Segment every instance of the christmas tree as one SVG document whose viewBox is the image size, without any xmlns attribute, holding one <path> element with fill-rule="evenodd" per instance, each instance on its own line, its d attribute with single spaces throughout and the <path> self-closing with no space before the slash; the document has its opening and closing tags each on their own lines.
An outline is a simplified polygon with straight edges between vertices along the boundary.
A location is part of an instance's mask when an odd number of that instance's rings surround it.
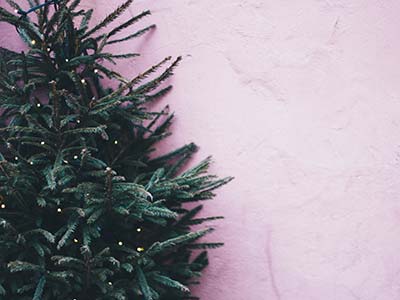
<svg viewBox="0 0 400 300">
<path fill-rule="evenodd" d="M 132 25 L 151 13 L 145 11 L 116 26 L 111 25 L 134 1 L 128 0 L 96 25 L 89 25 L 94 9 L 84 10 L 79 5 L 81 0 L 29 0 L 23 5 L 11 0 L 6 0 L 12 9 L 0 8 L 0 21 L 14 26 L 29 48 L 26 52 L 18 53 L 1 49 L 0 65 L 0 299 L 21 300 L 72 300 L 195 299 L 189 289 L 198 279 L 208 262 L 206 249 L 220 247 L 221 243 L 205 242 L 202 237 L 214 229 L 208 225 L 195 231 L 192 227 L 222 217 L 199 217 L 202 205 L 187 207 L 187 203 L 213 199 L 214 190 L 230 181 L 231 177 L 220 179 L 207 173 L 210 157 L 190 169 L 184 167 L 197 148 L 195 144 L 189 144 L 163 155 L 153 154 L 158 142 L 170 135 L 168 130 L 173 118 L 166 108 L 159 112 L 150 110 L 148 104 L 165 95 L 171 88 L 166 82 L 181 59 L 167 58 L 131 79 L 127 79 L 106 64 L 135 57 L 137 53 L 115 54 L 105 51 L 108 45 L 129 41 L 155 29 L 154 25 L 132 31 Z M 116 82 L 117 89 L 105 88 L 102 78 L 108 78 Z M 131 34 L 122 35 L 127 28 Z"/>
</svg>

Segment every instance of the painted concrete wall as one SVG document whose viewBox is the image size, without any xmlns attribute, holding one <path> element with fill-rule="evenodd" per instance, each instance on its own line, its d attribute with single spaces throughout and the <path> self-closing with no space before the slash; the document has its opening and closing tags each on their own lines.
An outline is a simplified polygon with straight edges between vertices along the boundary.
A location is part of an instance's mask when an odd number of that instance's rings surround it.
<svg viewBox="0 0 400 300">
<path fill-rule="evenodd" d="M 177 115 L 173 136 L 163 147 L 171 148 L 193 140 L 202 146 L 196 161 L 212 153 L 216 161 L 212 170 L 219 175 L 234 175 L 236 180 L 219 192 L 217 200 L 207 204 L 206 213 L 226 215 L 226 220 L 217 224 L 218 230 L 212 237 L 225 242 L 227 246 L 212 253 L 210 266 L 197 293 L 205 299 L 220 300 L 354 300 L 400 300 L 400 2 L 396 0 L 301 0 L 297 1 L 247 0 L 174 0 L 164 1 L 138 0 L 129 13 L 134 14 L 150 7 L 158 29 L 147 37 L 124 46 L 144 55 L 138 62 L 118 67 L 125 75 L 134 74 L 140 69 L 168 55 L 183 55 L 184 59 L 174 78 L 175 89 L 163 102 L 169 103 Z M 103 16 L 122 1 L 86 0 L 85 6 L 98 6 L 97 18 Z M 15 40 L 14 32 L 2 29 L 1 44 Z"/>
</svg>

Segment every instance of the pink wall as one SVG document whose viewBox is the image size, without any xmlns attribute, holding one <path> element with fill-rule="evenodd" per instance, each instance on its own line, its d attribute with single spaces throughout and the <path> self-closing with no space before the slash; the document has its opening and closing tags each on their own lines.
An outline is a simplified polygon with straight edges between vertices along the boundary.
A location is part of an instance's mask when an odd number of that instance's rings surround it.
<svg viewBox="0 0 400 300">
<path fill-rule="evenodd" d="M 216 161 L 213 171 L 221 175 L 235 175 L 237 180 L 219 192 L 218 200 L 207 204 L 207 213 L 226 215 L 226 220 L 217 224 L 218 230 L 212 238 L 226 242 L 225 248 L 214 251 L 202 285 L 196 292 L 206 300 L 241 300 L 245 299 L 270 300 L 392 300 L 400 298 L 400 20 L 400 2 L 396 0 L 304 0 L 300 1 L 244 0 L 196 0 L 143 1 L 138 0 L 129 13 L 134 14 L 146 8 L 154 10 L 152 20 L 158 24 L 157 32 L 140 41 L 128 43 L 124 47 L 142 51 L 141 68 L 155 62 L 167 55 L 183 55 L 184 59 L 174 78 L 175 90 L 163 101 L 169 103 L 178 116 L 174 128 L 174 136 L 165 144 L 170 148 L 193 140 L 202 146 L 196 161 L 212 153 Z M 98 7 L 99 18 L 123 1 L 87 0 L 85 5 Z M 15 39 L 13 31 L 6 32 L 3 25 L 1 44 Z M 127 75 L 137 72 L 136 63 L 120 69 Z"/>
</svg>

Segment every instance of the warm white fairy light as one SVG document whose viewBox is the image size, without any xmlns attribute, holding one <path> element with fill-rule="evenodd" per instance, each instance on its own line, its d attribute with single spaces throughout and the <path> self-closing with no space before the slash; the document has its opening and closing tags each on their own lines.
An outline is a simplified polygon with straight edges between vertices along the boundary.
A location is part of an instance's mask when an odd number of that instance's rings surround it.
<svg viewBox="0 0 400 300">
<path fill-rule="evenodd" d="M 73 157 L 75 160 L 79 158 L 78 157 L 77 155 L 73 155 L 75 156 Z"/>
<path fill-rule="evenodd" d="M 32 161 L 30 161 L 30 165 L 33 165 L 35 163 Z"/>
<path fill-rule="evenodd" d="M 137 232 L 141 232 L 142 230 L 139 226 L 136 230 Z"/>
<path fill-rule="evenodd" d="M 118 243 L 119 246 L 122 246 L 123 244 L 122 240 L 121 242 L 120 240 Z"/>
<path fill-rule="evenodd" d="M 40 144 L 42 145 L 45 145 L 45 142 L 43 141 L 42 140 Z"/>
<path fill-rule="evenodd" d="M 78 243 L 80 241 L 78 239 L 74 238 L 73 242 L 74 240 L 74 243 Z"/>
<path fill-rule="evenodd" d="M 65 59 L 66 62 L 69 62 L 69 59 Z"/>
<path fill-rule="evenodd" d="M 63 160 L 64 163 L 68 164 L 68 161 L 67 160 Z"/>
<path fill-rule="evenodd" d="M 94 73 L 96 74 L 100 71 L 98 69 L 94 69 Z"/>
<path fill-rule="evenodd" d="M 31 40 L 31 44 L 34 45 L 36 44 L 36 40 Z"/>
<path fill-rule="evenodd" d="M 79 124 L 81 121 L 78 119 L 76 122 Z"/>
<path fill-rule="evenodd" d="M 15 9 L 14 12 L 17 13 L 20 11 L 17 9 Z"/>
<path fill-rule="evenodd" d="M 39 103 L 36 104 L 37 107 L 41 107 L 41 104 Z"/>
<path fill-rule="evenodd" d="M 86 80 L 85 79 L 81 79 L 81 83 L 84 84 L 86 83 Z"/>
<path fill-rule="evenodd" d="M 50 46 L 49 48 L 48 46 L 47 51 L 50 52 L 51 50 Z"/>
<path fill-rule="evenodd" d="M 136 251 L 137 250 L 139 252 L 143 252 L 145 249 L 142 247 L 137 247 Z"/>
<path fill-rule="evenodd" d="M 110 281 L 109 280 L 108 285 L 112 286 L 112 282 Z"/>
<path fill-rule="evenodd" d="M 115 140 L 114 143 L 116 146 L 118 144 L 118 140 Z"/>
<path fill-rule="evenodd" d="M 1 209 L 5 209 L 6 207 L 6 205 L 4 203 L 0 205 Z"/>
<path fill-rule="evenodd" d="M 62 212 L 62 209 L 61 208 L 57 208 L 57 212 L 60 213 Z"/>
<path fill-rule="evenodd" d="M 17 161 L 19 159 L 16 155 L 14 159 Z"/>
</svg>

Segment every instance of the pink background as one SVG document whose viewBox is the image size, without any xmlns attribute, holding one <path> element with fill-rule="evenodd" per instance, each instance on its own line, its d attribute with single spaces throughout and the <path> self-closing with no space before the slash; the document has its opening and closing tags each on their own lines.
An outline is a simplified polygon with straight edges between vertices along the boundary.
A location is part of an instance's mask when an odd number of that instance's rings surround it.
<svg viewBox="0 0 400 300">
<path fill-rule="evenodd" d="M 137 62 L 118 67 L 129 78 L 145 66 L 156 62 L 167 55 L 182 55 L 184 59 L 174 78 L 175 89 L 162 103 L 169 103 L 177 115 L 173 136 L 165 145 L 165 150 L 194 140 L 201 146 L 196 161 L 211 153 L 216 161 L 212 171 L 222 176 L 234 175 L 236 180 L 220 191 L 217 200 L 207 204 L 206 213 L 226 215 L 226 220 L 217 223 L 218 230 L 211 238 L 226 242 L 226 247 L 212 252 L 211 263 L 196 293 L 205 299 L 222 300 L 264 299 L 269 300 L 392 300 L 400 298 L 400 4 L 397 0 L 304 0 L 300 1 L 252 0 L 173 0 L 165 1 L 137 0 L 127 15 L 136 14 L 147 8 L 152 8 L 153 16 L 141 24 L 155 22 L 159 26 L 155 32 L 140 40 L 117 47 L 117 51 L 140 51 L 144 56 Z M 88 0 L 83 3 L 88 7 L 97 6 L 96 18 L 104 16 L 123 1 Z M 19 48 L 14 31 L 1 24 L 1 46 L 12 42 L 14 48 Z"/>
</svg>

